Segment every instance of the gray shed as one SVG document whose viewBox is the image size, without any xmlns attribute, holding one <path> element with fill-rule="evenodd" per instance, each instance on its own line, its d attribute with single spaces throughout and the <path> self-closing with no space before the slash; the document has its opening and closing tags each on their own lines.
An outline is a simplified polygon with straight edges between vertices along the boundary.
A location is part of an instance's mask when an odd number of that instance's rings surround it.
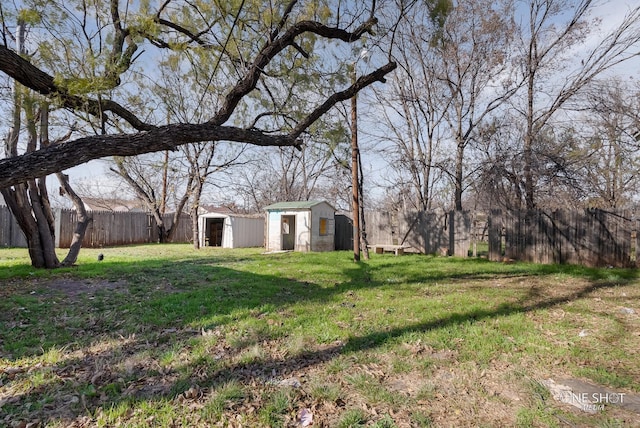
<svg viewBox="0 0 640 428">
<path fill-rule="evenodd" d="M 266 225 L 266 251 L 290 250 L 306 252 L 311 251 L 333 251 L 335 247 L 334 241 L 335 225 L 335 208 L 325 201 L 297 201 L 293 202 L 281 202 L 264 207 L 267 212 Z"/>
<path fill-rule="evenodd" d="M 264 244 L 264 215 L 248 215 L 217 213 L 207 213 L 199 216 L 199 235 L 200 246 L 215 246 L 227 248 L 262 247 Z"/>
</svg>

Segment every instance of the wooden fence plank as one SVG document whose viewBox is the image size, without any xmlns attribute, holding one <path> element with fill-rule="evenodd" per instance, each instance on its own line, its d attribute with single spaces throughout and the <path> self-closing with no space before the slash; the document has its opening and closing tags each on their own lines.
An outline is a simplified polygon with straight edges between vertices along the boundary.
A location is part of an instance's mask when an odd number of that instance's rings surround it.
<svg viewBox="0 0 640 428">
<path fill-rule="evenodd" d="M 503 256 L 502 253 L 502 233 L 503 229 L 502 210 L 491 210 L 488 216 L 488 238 L 489 250 L 488 259 L 491 261 L 501 261 Z"/>
<path fill-rule="evenodd" d="M 451 254 L 460 257 L 468 257 L 468 253 L 472 243 L 472 229 L 474 221 L 473 213 L 466 211 L 452 211 L 450 214 L 450 248 Z"/>
<path fill-rule="evenodd" d="M 1 205 L 0 208 L 0 246 L 9 247 L 26 247 L 27 245 L 26 239 L 13 215 L 7 206 Z"/>
<path fill-rule="evenodd" d="M 640 269 L 640 253 L 639 255 L 640 247 L 640 217 L 637 218 L 636 217 L 634 222 L 635 244 L 634 252 L 635 260 L 635 266 Z"/>
<path fill-rule="evenodd" d="M 126 212 L 94 211 L 90 213 L 93 219 L 86 231 L 82 247 L 97 248 L 107 246 L 127 245 L 157 242 L 157 230 L 153 217 L 143 212 Z M 57 222 L 56 238 L 60 248 L 66 248 L 70 246 L 73 232 L 77 218 L 77 213 L 73 210 L 57 210 L 56 215 L 61 217 Z M 190 216 L 182 215 L 175 236 L 174 242 L 190 242 L 192 238 Z M 171 221 L 172 216 L 167 214 L 167 220 Z"/>
</svg>

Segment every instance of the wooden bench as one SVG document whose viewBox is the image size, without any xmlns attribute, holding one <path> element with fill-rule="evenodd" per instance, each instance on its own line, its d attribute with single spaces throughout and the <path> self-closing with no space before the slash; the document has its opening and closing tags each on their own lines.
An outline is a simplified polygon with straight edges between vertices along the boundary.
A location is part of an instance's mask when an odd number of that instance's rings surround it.
<svg viewBox="0 0 640 428">
<path fill-rule="evenodd" d="M 373 245 L 368 245 L 367 247 L 373 250 L 377 254 L 382 254 L 385 252 L 393 252 L 396 256 L 404 254 L 404 250 L 410 247 L 401 245 L 381 244 L 377 244 Z"/>
</svg>

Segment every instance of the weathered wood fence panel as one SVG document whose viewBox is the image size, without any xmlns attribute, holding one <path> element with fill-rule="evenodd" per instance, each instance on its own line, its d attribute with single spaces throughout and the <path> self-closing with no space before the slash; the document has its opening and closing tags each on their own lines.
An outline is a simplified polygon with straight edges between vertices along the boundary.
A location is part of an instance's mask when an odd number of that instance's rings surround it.
<svg viewBox="0 0 640 428">
<path fill-rule="evenodd" d="M 187 243 L 193 241 L 192 227 L 192 223 L 191 216 L 187 214 L 183 214 L 180 218 L 177 229 L 174 236 L 173 242 L 178 243 Z M 173 214 L 165 214 L 163 219 L 168 228 L 173 224 Z M 155 222 L 152 217 L 151 220 L 153 223 L 153 228 L 152 228 L 155 232 L 155 237 L 156 241 L 152 241 L 157 243 L 157 227 L 155 226 Z"/>
<path fill-rule="evenodd" d="M 488 224 L 488 259 L 494 261 L 501 261 L 503 257 L 503 235 L 504 237 L 503 229 L 504 229 L 503 225 L 502 214 L 500 210 L 491 210 L 488 216 L 487 222 Z"/>
<path fill-rule="evenodd" d="M 398 223 L 396 213 L 376 211 L 367 211 L 364 216 L 366 227 L 367 241 L 371 244 L 384 244 L 397 245 Z"/>
<path fill-rule="evenodd" d="M 366 216 L 370 244 L 399 244 L 409 246 L 415 251 L 427 254 L 445 254 L 467 257 L 470 253 L 476 256 L 477 242 L 488 242 L 488 256 L 490 260 L 498 261 L 510 259 L 546 264 L 554 263 L 575 264 L 589 266 L 605 266 L 626 267 L 640 265 L 637 250 L 640 246 L 640 238 L 637 233 L 640 223 L 632 211 L 607 211 L 593 210 L 521 211 L 506 212 L 492 211 L 488 214 L 471 212 L 368 212 Z"/>
<path fill-rule="evenodd" d="M 559 210 L 551 212 L 535 211 L 514 211 L 508 212 L 492 211 L 489 218 L 489 258 L 494 261 L 504 258 L 545 264 L 554 263 L 576 264 L 588 266 L 603 266 L 626 267 L 635 266 L 637 262 L 636 250 L 638 246 L 638 238 L 631 240 L 639 224 L 632 211 L 606 211 L 595 209 L 589 210 Z"/>
<path fill-rule="evenodd" d="M 429 254 L 455 254 L 466 257 L 468 252 L 472 234 L 471 229 L 473 222 L 473 214 L 465 212 L 452 212 L 448 213 L 440 211 L 426 212 L 411 211 L 401 212 L 382 212 L 377 211 L 365 213 L 368 241 L 372 244 L 403 245 L 410 247 L 414 251 Z"/>
<path fill-rule="evenodd" d="M 87 229 L 82 246 L 89 248 L 97 248 L 107 246 L 129 245 L 156 242 L 158 241 L 158 230 L 153 216 L 143 212 L 128 212 L 95 211 L 91 213 L 93 220 Z M 71 244 L 73 233 L 77 219 L 77 211 L 65 210 L 56 210 L 56 246 L 60 248 L 68 248 Z M 191 230 L 191 218 L 187 215 L 182 215 L 173 242 L 190 242 L 192 237 Z M 172 223 L 172 215 L 165 215 L 164 219 L 169 228 Z"/>
<path fill-rule="evenodd" d="M 467 211 L 452 211 L 449 213 L 450 219 L 450 236 L 449 240 L 450 254 L 460 257 L 467 257 L 473 241 L 473 231 L 475 219 L 474 213 Z"/>
<path fill-rule="evenodd" d="M 0 246 L 5 247 L 27 247 L 26 239 L 9 208 L 3 205 L 0 205 Z"/>
<path fill-rule="evenodd" d="M 406 226 L 402 231 L 402 235 L 398 244 L 410 246 L 415 251 L 427 254 L 449 254 L 450 250 L 450 219 L 447 213 L 439 211 L 433 211 L 431 212 L 406 212 L 400 215 Z"/>
</svg>

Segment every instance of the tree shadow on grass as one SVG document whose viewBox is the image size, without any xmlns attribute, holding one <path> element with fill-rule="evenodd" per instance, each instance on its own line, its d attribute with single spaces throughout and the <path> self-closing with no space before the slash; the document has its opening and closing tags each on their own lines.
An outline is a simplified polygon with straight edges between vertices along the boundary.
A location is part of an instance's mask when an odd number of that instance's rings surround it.
<svg viewBox="0 0 640 428">
<path fill-rule="evenodd" d="M 286 317 L 288 308 L 298 302 L 333 302 L 347 291 L 390 286 L 382 273 L 396 269 L 399 262 L 382 260 L 345 267 L 338 281 L 332 287 L 275 275 L 260 275 L 217 266 L 202 260 L 167 264 L 147 265 L 145 269 L 166 269 L 166 284 L 157 284 L 150 294 L 135 288 L 114 297 L 129 300 L 122 308 L 110 307 L 113 299 L 99 293 L 91 296 L 80 296 L 76 304 L 86 305 L 84 315 L 90 318 L 94 302 L 98 301 L 116 314 L 102 323 L 74 332 L 78 339 L 87 343 L 52 364 L 29 367 L 17 367 L 18 371 L 3 373 L 0 384 L 5 391 L 17 391 L 10 396 L 0 396 L 5 422 L 37 419 L 44 421 L 70 423 L 83 415 L 94 415 L 102 409 L 123 405 L 130 408 L 139 403 L 167 400 L 194 399 L 186 394 L 194 384 L 201 391 L 210 391 L 232 380 L 248 385 L 264 385 L 283 373 L 296 373 L 330 361 L 341 355 L 375 349 L 412 332 L 423 332 L 515 314 L 550 308 L 583 298 L 598 290 L 617 286 L 636 277 L 634 272 L 618 273 L 616 280 L 610 282 L 611 272 L 559 266 L 529 266 L 505 268 L 497 263 L 480 274 L 465 272 L 465 261 L 456 261 L 462 272 L 429 272 L 411 271 L 404 276 L 403 282 L 433 283 L 446 280 L 482 280 L 493 277 L 502 278 L 521 276 L 566 274 L 579 276 L 590 281 L 583 288 L 549 297 L 531 291 L 516 302 L 502 303 L 490 309 L 461 310 L 431 321 L 409 323 L 405 326 L 349 336 L 347 340 L 323 344 L 289 355 L 251 355 L 251 347 L 277 342 L 288 330 L 268 327 L 269 313 L 283 311 L 281 316 Z M 236 344 L 231 347 L 225 337 L 243 318 L 266 318 L 259 336 L 251 337 L 238 332 Z M 47 344 L 52 347 L 63 347 L 74 340 L 61 335 L 59 340 Z M 197 345 L 208 347 L 195 361 L 189 355 Z M 35 377 L 27 388 L 18 388 L 17 383 Z M 178 364 L 164 364 L 163 359 L 185 361 Z M 171 353 L 185 353 L 184 358 L 173 358 Z M 208 321 L 200 328 L 193 328 L 204 319 Z M 180 271 L 189 272 L 188 278 L 181 278 Z M 39 334 L 26 326 L 26 334 Z M 101 339 L 89 344 L 88 336 Z M 123 328 L 122 317 L 131 319 Z M 138 273 L 144 277 L 144 268 Z"/>
</svg>

